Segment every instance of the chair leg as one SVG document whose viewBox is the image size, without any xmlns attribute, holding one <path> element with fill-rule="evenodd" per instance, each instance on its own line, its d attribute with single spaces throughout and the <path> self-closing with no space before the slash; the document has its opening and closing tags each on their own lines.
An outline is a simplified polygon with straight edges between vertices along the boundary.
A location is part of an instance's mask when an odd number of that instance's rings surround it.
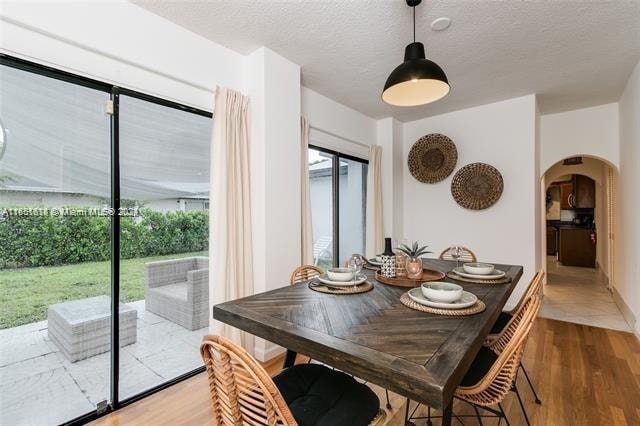
<svg viewBox="0 0 640 426">
<path fill-rule="evenodd" d="M 478 408 L 473 404 L 471 404 L 473 407 L 475 411 L 477 418 L 479 422 L 480 426 L 483 426 L 483 424 Z"/>
<path fill-rule="evenodd" d="M 428 409 L 427 426 L 432 426 L 431 415 L 431 407 L 429 406 L 427 407 Z"/>
<path fill-rule="evenodd" d="M 392 407 L 390 403 L 389 392 L 386 388 L 385 390 L 386 398 L 386 407 L 387 409 L 391 409 Z"/>
<path fill-rule="evenodd" d="M 409 421 L 409 411 L 410 399 L 408 398 L 407 397 L 406 402 L 405 416 L 404 425 L 407 426 L 412 426 L 413 424 L 413 423 Z"/>
<path fill-rule="evenodd" d="M 504 411 L 501 403 L 498 404 L 501 413 L 504 418 L 507 425 L 508 426 L 510 426 L 510 423 L 506 414 Z"/>
<path fill-rule="evenodd" d="M 517 387 L 514 382 L 514 386 L 513 389 L 516 394 L 518 400 L 527 424 L 529 426 L 530 426 L 530 422 L 527 414 L 526 409 L 520 395 Z"/>
<path fill-rule="evenodd" d="M 520 369 L 521 368 L 530 387 L 534 395 L 536 404 L 540 405 L 541 401 L 538 397 L 537 393 L 531 380 L 530 379 L 528 374 L 521 361 L 520 365 Z"/>
</svg>

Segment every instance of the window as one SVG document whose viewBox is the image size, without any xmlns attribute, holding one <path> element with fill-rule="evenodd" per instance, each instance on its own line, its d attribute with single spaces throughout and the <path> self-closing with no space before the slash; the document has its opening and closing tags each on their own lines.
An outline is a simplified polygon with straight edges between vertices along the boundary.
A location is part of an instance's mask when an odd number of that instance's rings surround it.
<svg viewBox="0 0 640 426">
<path fill-rule="evenodd" d="M 351 254 L 356 253 L 364 254 L 365 249 L 366 195 L 366 186 L 368 161 L 321 148 L 309 146 L 309 171 L 313 234 L 314 263 L 323 269 L 344 264 Z"/>
<path fill-rule="evenodd" d="M 85 422 L 94 416 L 99 406 L 115 408 L 143 392 L 152 392 L 167 384 L 203 370 L 198 348 L 202 336 L 208 331 L 208 267 L 209 145 L 212 122 L 210 113 L 2 55 L 0 69 L 0 120 L 5 151 L 0 160 L 0 348 L 3 373 L 0 385 L 0 424 Z M 112 319 L 116 309 L 120 312 L 113 328 Z M 111 102 L 114 113 L 106 113 Z"/>
</svg>

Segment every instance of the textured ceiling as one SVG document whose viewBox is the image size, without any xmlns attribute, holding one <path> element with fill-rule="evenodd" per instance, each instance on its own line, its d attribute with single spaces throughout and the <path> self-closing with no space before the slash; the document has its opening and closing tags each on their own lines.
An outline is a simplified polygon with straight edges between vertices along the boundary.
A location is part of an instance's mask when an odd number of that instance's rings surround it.
<svg viewBox="0 0 640 426">
<path fill-rule="evenodd" d="M 374 118 L 393 116 L 404 121 L 533 93 L 539 94 L 540 108 L 543 113 L 554 112 L 617 101 L 634 66 L 640 58 L 640 1 L 520 1 L 452 0 L 424 1 L 417 9 L 417 40 L 425 43 L 428 57 L 440 64 L 448 75 L 453 90 L 444 100 L 422 107 L 403 108 L 388 106 L 381 101 L 380 93 L 389 72 L 401 62 L 405 45 L 411 41 L 411 11 L 402 0 L 273 0 L 172 1 L 168 0 L 133 0 L 135 4 L 222 45 L 245 55 L 264 45 L 302 66 L 303 85 Z M 452 26 L 444 32 L 433 32 L 428 24 L 440 15 L 452 18 Z"/>
</svg>

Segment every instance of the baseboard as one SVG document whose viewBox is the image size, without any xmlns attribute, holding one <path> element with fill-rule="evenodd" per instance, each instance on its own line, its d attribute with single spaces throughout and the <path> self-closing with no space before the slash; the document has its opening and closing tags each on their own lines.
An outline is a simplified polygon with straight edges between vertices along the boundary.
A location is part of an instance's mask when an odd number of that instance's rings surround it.
<svg viewBox="0 0 640 426">
<path fill-rule="evenodd" d="M 263 362 L 267 362 L 283 354 L 286 350 L 282 347 L 275 344 L 271 342 L 260 339 L 255 339 L 259 341 L 257 341 L 254 349 L 254 357 L 259 361 Z M 262 340 L 261 342 L 258 340 Z"/>
<path fill-rule="evenodd" d="M 640 322 L 638 322 L 633 312 L 628 306 L 615 287 L 611 287 L 613 300 L 620 310 L 623 316 L 626 321 L 630 326 L 636 336 L 640 339 Z"/>
</svg>

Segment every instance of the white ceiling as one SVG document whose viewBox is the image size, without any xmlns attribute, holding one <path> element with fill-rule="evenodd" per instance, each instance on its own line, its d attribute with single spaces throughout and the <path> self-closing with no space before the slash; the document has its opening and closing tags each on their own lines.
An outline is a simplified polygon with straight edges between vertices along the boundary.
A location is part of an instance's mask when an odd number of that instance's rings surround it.
<svg viewBox="0 0 640 426">
<path fill-rule="evenodd" d="M 640 1 L 547 1 L 425 0 L 417 9 L 417 40 L 425 43 L 428 57 L 440 64 L 448 76 L 453 91 L 443 100 L 423 107 L 402 108 L 388 106 L 381 101 L 380 92 L 388 75 L 402 60 L 405 45 L 411 41 L 411 11 L 402 0 L 220 0 L 214 1 L 132 0 L 138 5 L 209 39 L 243 54 L 247 54 L 264 45 L 302 66 L 303 85 L 374 118 L 393 116 L 404 121 L 533 93 L 539 94 L 541 112 L 549 113 L 617 101 L 634 66 L 640 58 Z M 452 26 L 444 32 L 433 32 L 429 26 L 431 20 L 445 15 L 452 19 Z"/>
</svg>

